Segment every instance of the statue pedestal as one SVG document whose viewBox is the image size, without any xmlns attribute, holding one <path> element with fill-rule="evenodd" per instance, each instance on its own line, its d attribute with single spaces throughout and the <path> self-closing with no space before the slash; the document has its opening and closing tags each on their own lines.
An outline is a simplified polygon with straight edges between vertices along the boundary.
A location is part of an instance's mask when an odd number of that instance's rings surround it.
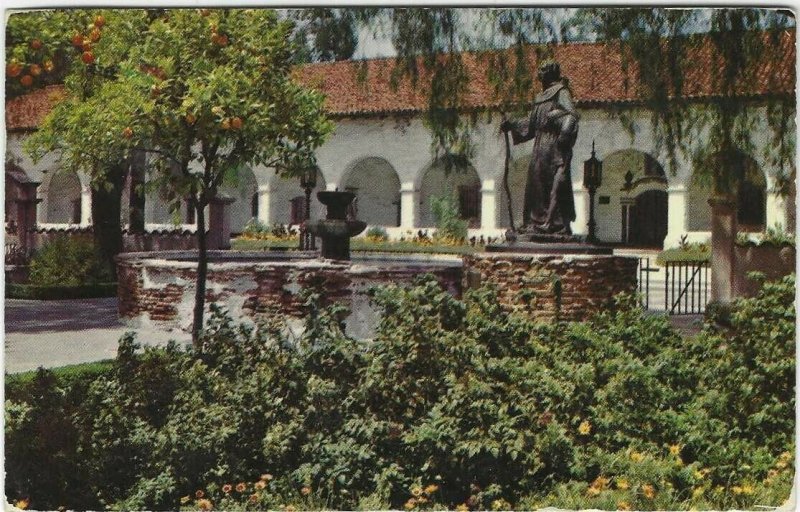
<svg viewBox="0 0 800 512">
<path fill-rule="evenodd" d="M 595 245 L 586 241 L 586 237 L 575 235 L 543 234 L 524 234 L 517 234 L 517 238 L 498 244 L 491 244 L 486 246 L 486 252 L 512 252 L 532 254 L 554 255 L 573 254 L 589 254 L 608 255 L 614 253 L 612 248 Z"/>
</svg>

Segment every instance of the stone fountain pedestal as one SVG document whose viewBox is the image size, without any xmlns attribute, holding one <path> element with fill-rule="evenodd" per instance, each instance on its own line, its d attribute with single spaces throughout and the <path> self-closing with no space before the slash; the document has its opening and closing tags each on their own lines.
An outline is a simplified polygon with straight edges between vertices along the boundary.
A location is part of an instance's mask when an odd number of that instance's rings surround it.
<svg viewBox="0 0 800 512">
<path fill-rule="evenodd" d="M 310 222 L 307 226 L 311 233 L 322 239 L 321 258 L 336 260 L 350 260 L 350 238 L 360 233 L 365 229 L 367 224 L 363 221 L 347 219 L 346 214 L 348 205 L 355 199 L 355 194 L 351 192 L 329 191 L 321 191 L 317 193 L 318 200 L 327 207 L 327 214 L 325 219 Z"/>
</svg>

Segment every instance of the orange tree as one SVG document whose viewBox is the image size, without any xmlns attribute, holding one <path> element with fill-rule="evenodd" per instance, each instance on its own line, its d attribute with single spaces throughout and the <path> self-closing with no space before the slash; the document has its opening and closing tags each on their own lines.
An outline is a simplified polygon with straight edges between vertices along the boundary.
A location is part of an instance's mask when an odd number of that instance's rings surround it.
<svg viewBox="0 0 800 512">
<path fill-rule="evenodd" d="M 192 335 L 196 344 L 203 325 L 207 265 L 206 210 L 226 176 L 235 175 L 242 165 L 266 165 L 288 172 L 313 164 L 314 149 L 320 145 L 331 128 L 322 110 L 323 97 L 294 83 L 291 74 L 291 23 L 282 21 L 272 9 L 114 11 L 118 25 L 106 20 L 108 35 L 117 30 L 120 37 L 101 38 L 88 57 L 86 50 L 79 55 L 82 68 L 75 61 L 65 81 L 68 95 L 48 116 L 41 127 L 26 143 L 35 158 L 57 149 L 65 163 L 100 175 L 108 169 L 101 164 L 127 158 L 136 150 L 148 154 L 149 188 L 166 187 L 173 204 L 187 199 L 197 218 L 198 267 Z M 84 94 L 86 82 L 91 82 L 91 94 Z"/>
</svg>

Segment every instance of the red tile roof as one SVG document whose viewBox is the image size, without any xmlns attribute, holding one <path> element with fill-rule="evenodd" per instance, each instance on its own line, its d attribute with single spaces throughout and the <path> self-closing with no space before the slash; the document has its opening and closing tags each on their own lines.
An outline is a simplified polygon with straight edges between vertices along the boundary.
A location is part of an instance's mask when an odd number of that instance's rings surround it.
<svg viewBox="0 0 800 512">
<path fill-rule="evenodd" d="M 318 63 L 299 66 L 294 72 L 299 81 L 326 94 L 326 108 L 329 114 L 340 117 L 348 116 L 422 112 L 428 107 L 424 89 L 425 77 L 420 78 L 420 85 L 414 89 L 407 79 L 402 79 L 396 89 L 391 88 L 390 81 L 394 58 L 363 61 L 346 61 L 330 63 Z M 568 77 L 577 105 L 632 102 L 639 99 L 634 86 L 637 69 L 632 65 L 626 77 L 618 45 L 611 43 L 573 43 L 556 46 L 554 58 L 560 63 L 563 75 Z M 780 60 L 765 60 L 758 63 L 752 71 L 757 79 L 738 88 L 737 92 L 746 96 L 759 96 L 771 94 L 795 94 L 796 35 L 794 31 L 786 31 L 780 34 L 779 48 Z M 54 93 L 62 93 L 60 86 L 52 86 L 6 102 L 6 129 L 34 129 L 58 98 Z M 467 71 L 472 78 L 464 95 L 462 105 L 467 109 L 495 107 L 500 104 L 485 71 L 490 53 L 463 53 L 463 58 Z M 708 69 L 714 68 L 716 56 L 711 41 L 690 49 L 689 60 L 696 63 L 684 76 L 684 96 L 698 98 L 712 97 L 718 93 Z M 530 69 L 536 69 L 536 58 L 532 48 L 525 54 Z"/>
</svg>

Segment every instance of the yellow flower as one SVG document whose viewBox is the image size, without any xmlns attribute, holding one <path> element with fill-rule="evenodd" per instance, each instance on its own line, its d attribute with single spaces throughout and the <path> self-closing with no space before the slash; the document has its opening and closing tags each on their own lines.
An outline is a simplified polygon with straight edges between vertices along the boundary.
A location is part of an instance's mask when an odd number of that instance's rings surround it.
<svg viewBox="0 0 800 512">
<path fill-rule="evenodd" d="M 405 510 L 410 510 L 414 509 L 416 505 L 416 501 L 414 498 L 410 498 L 404 505 Z"/>
<path fill-rule="evenodd" d="M 463 503 L 456 506 L 456 512 L 469 512 L 470 509 L 469 508 L 465 503 Z"/>
<path fill-rule="evenodd" d="M 426 487 L 425 486 L 424 492 L 429 495 L 435 493 L 439 488 L 436 484 L 431 484 Z"/>
<path fill-rule="evenodd" d="M 230 484 L 224 484 L 222 487 L 222 491 L 226 494 L 230 493 L 232 490 L 232 485 Z"/>
<path fill-rule="evenodd" d="M 582 435 L 588 435 L 591 431 L 591 424 L 588 420 L 584 420 L 579 426 L 578 428 L 578 432 Z"/>
<path fill-rule="evenodd" d="M 784 460 L 780 460 L 774 465 L 779 469 L 785 469 L 788 465 L 788 463 Z"/>
<path fill-rule="evenodd" d="M 782 460 L 786 460 L 787 461 L 792 459 L 792 455 L 791 452 L 787 451 L 786 451 L 781 454 L 780 454 L 779 458 Z"/>
<path fill-rule="evenodd" d="M 265 481 L 261 480 L 260 480 L 254 484 L 254 488 L 258 490 L 262 490 L 262 489 L 266 488 L 267 484 Z"/>
<path fill-rule="evenodd" d="M 200 510 L 208 511 L 213 509 L 213 504 L 210 500 L 206 499 L 200 499 L 196 502 L 197 506 Z"/>
<path fill-rule="evenodd" d="M 733 486 L 731 489 L 734 494 L 737 495 L 742 494 L 743 490 L 742 487 L 738 486 Z"/>
<path fill-rule="evenodd" d="M 414 497 L 418 497 L 422 495 L 423 490 L 422 488 L 418 486 L 415 486 L 411 488 L 411 493 Z"/>
<path fill-rule="evenodd" d="M 695 470 L 693 473 L 694 478 L 698 480 L 700 480 L 704 478 L 704 473 L 698 470 Z"/>
<path fill-rule="evenodd" d="M 767 474 L 767 479 L 772 479 L 778 475 L 778 471 L 774 469 L 770 469 Z"/>
<path fill-rule="evenodd" d="M 742 494 L 748 495 L 752 495 L 754 493 L 754 489 L 752 485 L 748 484 L 744 484 L 742 487 Z"/>
<path fill-rule="evenodd" d="M 180 503 L 183 504 L 187 504 L 190 500 L 191 499 L 189 495 L 185 496 L 180 499 Z"/>
<path fill-rule="evenodd" d="M 649 499 L 653 499 L 655 496 L 655 490 L 653 486 L 648 484 L 644 484 L 641 488 L 642 492 L 645 497 Z"/>
<path fill-rule="evenodd" d="M 509 502 L 508 502 L 504 499 L 497 499 L 492 502 L 492 509 L 495 510 L 510 510 L 511 506 Z"/>
<path fill-rule="evenodd" d="M 296 508 L 292 505 L 286 505 L 288 506 L 284 507 L 284 512 L 295 512 L 296 510 Z"/>
<path fill-rule="evenodd" d="M 618 501 L 617 506 L 618 510 L 625 511 L 629 511 L 631 510 L 631 506 L 628 502 L 624 501 Z"/>
<path fill-rule="evenodd" d="M 692 496 L 693 498 L 697 498 L 703 494 L 704 490 L 704 488 L 700 487 L 695 487 L 692 492 Z"/>
<path fill-rule="evenodd" d="M 637 463 L 642 461 L 644 459 L 644 455 L 639 452 L 633 451 L 630 456 L 632 461 Z"/>
<path fill-rule="evenodd" d="M 627 490 L 629 487 L 629 483 L 626 479 L 622 478 L 618 478 L 616 481 L 616 487 L 621 490 Z"/>
<path fill-rule="evenodd" d="M 681 450 L 681 446 L 677 444 L 676 444 L 669 446 L 669 450 L 672 456 L 678 456 Z"/>
<path fill-rule="evenodd" d="M 244 492 L 246 489 L 246 484 L 243 482 L 241 482 L 236 485 L 236 491 L 240 493 Z"/>
<path fill-rule="evenodd" d="M 606 489 L 605 488 L 609 482 L 609 479 L 602 476 L 598 476 L 592 483 L 591 486 L 600 490 Z"/>
<path fill-rule="evenodd" d="M 590 485 L 587 489 L 587 495 L 591 497 L 593 497 L 598 496 L 601 492 L 601 490 L 595 487 L 591 486 Z"/>
<path fill-rule="evenodd" d="M 273 479 L 273 475 L 268 473 L 267 473 L 260 475 L 260 480 L 265 481 L 269 481 Z"/>
<path fill-rule="evenodd" d="M 30 503 L 28 498 L 23 498 L 23 499 L 16 501 L 14 505 L 15 507 L 23 510 L 27 509 Z"/>
</svg>

